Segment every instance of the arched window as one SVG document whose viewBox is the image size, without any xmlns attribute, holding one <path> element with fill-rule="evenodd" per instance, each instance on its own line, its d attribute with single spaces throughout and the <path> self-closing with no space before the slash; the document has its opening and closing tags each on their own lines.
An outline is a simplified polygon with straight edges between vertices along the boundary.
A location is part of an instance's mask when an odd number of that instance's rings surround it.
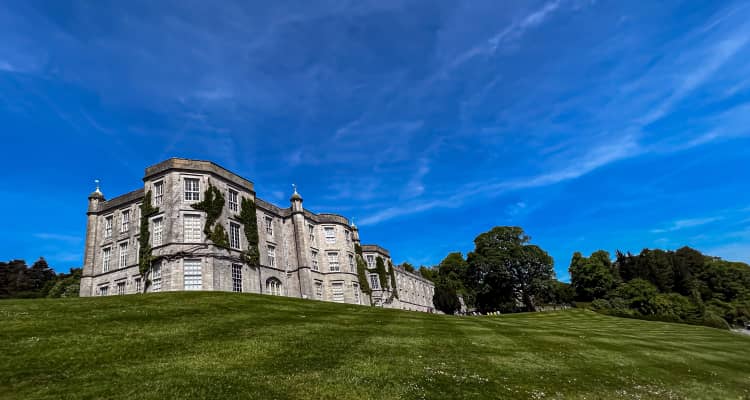
<svg viewBox="0 0 750 400">
<path fill-rule="evenodd" d="M 267 292 L 272 295 L 280 296 L 281 294 L 281 289 L 282 285 L 280 281 L 276 278 L 271 278 L 267 279 L 266 286 Z"/>
</svg>

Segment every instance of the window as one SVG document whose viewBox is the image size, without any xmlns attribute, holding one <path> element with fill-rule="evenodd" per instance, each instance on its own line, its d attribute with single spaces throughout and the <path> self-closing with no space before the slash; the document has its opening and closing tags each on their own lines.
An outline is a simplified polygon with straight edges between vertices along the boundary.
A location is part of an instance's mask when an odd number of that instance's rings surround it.
<svg viewBox="0 0 750 400">
<path fill-rule="evenodd" d="M 163 180 L 158 182 L 155 182 L 153 185 L 154 196 L 153 200 L 153 204 L 154 206 L 158 206 L 163 204 L 164 184 Z"/>
<path fill-rule="evenodd" d="M 379 279 L 377 274 L 370 274 L 370 284 L 371 288 L 375 290 L 379 290 L 380 288 L 380 284 Z"/>
<path fill-rule="evenodd" d="M 152 242 L 153 246 L 158 246 L 162 245 L 162 218 L 157 218 L 153 220 L 153 237 Z"/>
<path fill-rule="evenodd" d="M 324 227 L 326 244 L 327 243 L 332 244 L 336 242 L 335 233 L 335 227 Z"/>
<path fill-rule="evenodd" d="M 183 217 L 183 222 L 184 242 L 201 242 L 201 219 L 200 215 L 196 214 L 185 214 Z"/>
<path fill-rule="evenodd" d="M 153 292 L 159 292 L 161 289 L 161 263 L 157 262 L 153 265 L 152 270 L 151 282 L 152 281 L 151 287 Z"/>
<path fill-rule="evenodd" d="M 128 256 L 128 244 L 129 243 L 125 242 L 119 245 L 119 261 L 118 268 L 123 268 L 127 266 Z"/>
<path fill-rule="evenodd" d="M 129 231 L 130 221 L 130 210 L 123 210 L 121 213 L 121 228 L 120 232 L 127 232 Z"/>
<path fill-rule="evenodd" d="M 105 225 L 104 238 L 107 239 L 111 238 L 112 236 L 113 216 L 107 216 L 105 219 Z"/>
<path fill-rule="evenodd" d="M 230 247 L 234 249 L 240 249 L 240 224 L 230 222 L 229 236 L 230 240 Z"/>
<path fill-rule="evenodd" d="M 133 217 L 135 219 L 136 225 L 136 230 L 139 231 L 141 226 L 141 210 L 142 204 L 140 203 L 136 205 L 135 210 Z"/>
<path fill-rule="evenodd" d="M 102 296 L 107 296 L 108 294 L 108 286 L 103 286 L 99 288 L 99 295 Z"/>
<path fill-rule="evenodd" d="M 315 243 L 315 236 L 314 227 L 312 224 L 308 224 L 308 232 L 310 243 Z"/>
<path fill-rule="evenodd" d="M 231 268 L 232 280 L 232 288 L 233 292 L 242 292 L 242 264 L 232 264 Z"/>
<path fill-rule="evenodd" d="M 266 283 L 266 288 L 268 293 L 272 295 L 279 296 L 281 295 L 281 283 L 278 279 L 274 278 L 269 278 Z"/>
<path fill-rule="evenodd" d="M 349 230 L 345 230 L 345 238 L 347 243 L 350 243 L 351 241 L 351 232 Z"/>
<path fill-rule="evenodd" d="M 140 243 L 136 237 L 135 242 L 135 263 L 138 264 L 140 260 Z"/>
<path fill-rule="evenodd" d="M 340 270 L 338 254 L 338 252 L 330 252 L 328 253 L 327 254 L 328 258 L 329 270 L 331 272 L 339 272 Z"/>
<path fill-rule="evenodd" d="M 355 304 L 361 304 L 360 299 L 360 293 L 359 284 L 357 283 L 352 283 L 352 288 L 353 288 Z"/>
<path fill-rule="evenodd" d="M 202 271 L 201 260 L 197 259 L 186 259 L 183 261 L 184 281 L 184 290 L 202 290 Z"/>
<path fill-rule="evenodd" d="M 349 265 L 349 270 L 350 272 L 354 272 L 355 271 L 354 256 L 351 254 L 348 255 Z"/>
<path fill-rule="evenodd" d="M 318 252 L 315 250 L 311 250 L 311 254 L 312 270 L 317 271 L 319 270 L 318 259 Z"/>
<path fill-rule="evenodd" d="M 117 291 L 117 295 L 124 295 L 125 293 L 125 282 L 123 281 L 119 282 L 118 281 L 116 285 Z"/>
<path fill-rule="evenodd" d="M 315 298 L 318 299 L 323 299 L 323 283 L 320 281 L 315 281 Z"/>
<path fill-rule="evenodd" d="M 331 293 L 332 299 L 334 302 L 338 302 L 343 303 L 344 301 L 344 286 L 343 282 L 335 282 L 331 283 Z"/>
<path fill-rule="evenodd" d="M 200 193 L 200 183 L 199 179 L 195 178 L 184 178 L 184 201 L 199 201 L 200 196 L 199 191 Z"/>
<path fill-rule="evenodd" d="M 238 212 L 239 210 L 238 196 L 238 192 L 232 189 L 229 189 L 228 191 L 229 209 L 232 211 Z"/>
<path fill-rule="evenodd" d="M 273 235 L 273 218 L 271 217 L 266 216 L 265 219 L 265 227 L 267 234 L 272 235 Z"/>
<path fill-rule="evenodd" d="M 140 277 L 136 278 L 134 278 L 134 284 L 136 293 L 140 293 L 142 289 L 142 281 Z"/>
<path fill-rule="evenodd" d="M 267 246 L 267 250 L 268 262 L 270 267 L 275 267 L 275 247 L 270 245 Z"/>
<path fill-rule="evenodd" d="M 111 255 L 111 248 L 107 247 L 102 250 L 102 272 L 108 272 L 109 270 L 110 261 Z"/>
<path fill-rule="evenodd" d="M 375 268 L 375 263 L 374 256 L 372 255 L 367 255 L 366 258 L 368 266 L 368 268 Z"/>
</svg>

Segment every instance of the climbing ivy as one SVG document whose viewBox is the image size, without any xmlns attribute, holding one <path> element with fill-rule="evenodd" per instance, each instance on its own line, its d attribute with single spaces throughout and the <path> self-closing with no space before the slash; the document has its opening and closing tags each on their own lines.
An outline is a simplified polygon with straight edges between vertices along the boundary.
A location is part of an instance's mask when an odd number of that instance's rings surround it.
<svg viewBox="0 0 750 400">
<path fill-rule="evenodd" d="M 146 279 L 146 274 L 150 268 L 153 260 L 150 242 L 149 219 L 160 211 L 158 207 L 153 207 L 151 200 L 152 198 L 152 194 L 150 190 L 145 193 L 143 202 L 140 207 L 141 220 L 140 224 L 139 247 L 139 271 L 144 280 L 144 293 L 150 282 L 150 281 Z"/>
<path fill-rule="evenodd" d="M 375 272 L 377 272 L 382 288 L 382 290 L 389 290 L 389 284 L 388 277 L 383 258 L 379 256 L 376 259 L 376 265 Z"/>
<path fill-rule="evenodd" d="M 388 261 L 389 267 L 389 272 L 391 283 L 392 291 L 391 296 L 391 300 L 392 300 L 394 296 L 395 298 L 399 299 L 397 288 L 394 267 L 391 261 L 390 260 Z"/>
<path fill-rule="evenodd" d="M 362 254 L 362 250 L 360 245 L 355 243 L 356 262 L 358 278 L 359 286 L 362 292 L 366 294 L 370 299 L 370 303 L 372 306 L 372 290 L 369 284 L 367 277 L 367 265 L 364 259 Z"/>
<path fill-rule="evenodd" d="M 191 205 L 194 209 L 206 212 L 206 221 L 204 227 L 204 232 L 209 239 L 217 246 L 229 248 L 229 240 L 228 235 L 220 223 L 211 229 L 215 222 L 220 218 L 225 202 L 224 197 L 219 189 L 210 184 L 204 193 L 204 200 L 200 202 Z"/>
<path fill-rule="evenodd" d="M 243 263 L 244 262 L 251 266 L 258 266 L 260 263 L 259 250 L 258 246 L 259 242 L 255 202 L 250 199 L 242 198 L 240 214 L 235 217 L 243 224 L 248 246 L 247 251 L 242 254 Z"/>
</svg>

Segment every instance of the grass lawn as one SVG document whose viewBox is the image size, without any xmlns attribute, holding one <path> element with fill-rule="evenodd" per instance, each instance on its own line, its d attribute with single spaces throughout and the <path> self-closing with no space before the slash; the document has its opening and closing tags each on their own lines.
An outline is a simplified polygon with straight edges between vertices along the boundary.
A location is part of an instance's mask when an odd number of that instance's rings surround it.
<svg viewBox="0 0 750 400">
<path fill-rule="evenodd" d="M 257 295 L 210 292 L 206 293 L 173 293 L 97 298 L 49 300 L 17 300 L 0 302 L 0 398 L 26 399 L 47 398 L 83 398 L 96 399 L 133 398 L 381 399 L 462 398 L 517 399 L 750 399 L 750 337 L 710 328 L 609 317 L 581 310 L 488 317 L 452 317 Z"/>
</svg>

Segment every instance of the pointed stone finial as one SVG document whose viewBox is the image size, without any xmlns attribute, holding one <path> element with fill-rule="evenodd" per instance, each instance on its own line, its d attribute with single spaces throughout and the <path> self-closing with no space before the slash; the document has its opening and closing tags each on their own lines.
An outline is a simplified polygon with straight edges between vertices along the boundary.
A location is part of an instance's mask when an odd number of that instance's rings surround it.
<svg viewBox="0 0 750 400">
<path fill-rule="evenodd" d="M 293 183 L 292 185 L 294 194 L 298 194 L 297 191 L 297 189 L 296 184 Z"/>
<path fill-rule="evenodd" d="M 96 187 L 95 191 L 99 193 L 101 193 L 100 186 L 100 180 L 98 179 L 96 179 L 94 180 Z"/>
<path fill-rule="evenodd" d="M 297 191 L 297 187 L 296 184 L 292 184 L 293 190 L 294 190 L 290 200 L 293 201 L 297 201 L 297 200 L 301 201 L 302 199 L 302 198 Z"/>
<path fill-rule="evenodd" d="M 357 229 L 355 228 L 357 228 L 355 223 L 354 220 L 353 216 L 350 220 L 350 224 L 351 228 Z"/>
</svg>

